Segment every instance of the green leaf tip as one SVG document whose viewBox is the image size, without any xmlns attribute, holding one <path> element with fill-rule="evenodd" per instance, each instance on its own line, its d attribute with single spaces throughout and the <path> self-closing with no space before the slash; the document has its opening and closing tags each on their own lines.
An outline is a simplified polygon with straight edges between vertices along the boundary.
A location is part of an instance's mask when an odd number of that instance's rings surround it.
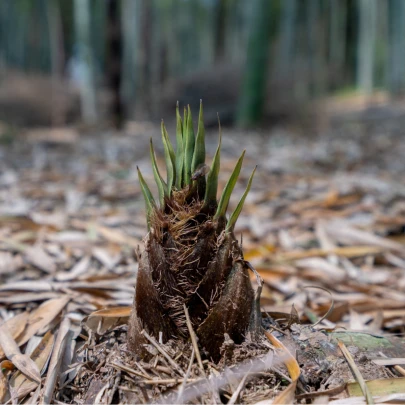
<svg viewBox="0 0 405 405">
<path fill-rule="evenodd" d="M 254 175 L 257 168 L 257 166 L 256 166 L 251 175 L 248 181 L 247 187 L 238 204 L 234 211 L 231 215 L 227 223 L 225 230 L 228 233 L 232 231 L 233 231 L 234 227 L 242 209 L 247 195 L 249 193 Z"/>
<path fill-rule="evenodd" d="M 207 179 L 205 194 L 204 201 L 204 206 L 207 207 L 217 203 L 216 197 L 217 193 L 218 181 L 218 177 L 220 166 L 220 151 L 222 139 L 222 135 L 220 131 L 218 146 L 212 162 L 211 168 L 208 174 Z"/>
<path fill-rule="evenodd" d="M 156 206 L 156 204 L 152 194 L 146 182 L 143 177 L 139 167 L 137 167 L 138 177 L 142 192 L 144 197 L 147 214 L 147 220 L 148 226 L 149 228 L 150 221 L 150 217 L 153 211 Z"/>
<path fill-rule="evenodd" d="M 195 144 L 192 162 L 191 171 L 192 174 L 196 172 L 200 168 L 205 165 L 206 150 L 205 147 L 205 131 L 203 119 L 203 107 L 202 100 L 200 100 L 200 108 L 199 113 L 197 134 L 195 140 Z M 197 186 L 198 194 L 202 199 L 205 193 L 206 187 L 206 181 L 205 176 L 200 176 L 197 181 Z"/>
<path fill-rule="evenodd" d="M 203 120 L 203 107 L 202 100 L 200 100 L 200 109 L 199 113 L 198 126 L 197 135 L 195 141 L 195 145 L 192 162 L 191 172 L 194 172 L 201 165 L 205 163 L 205 157 L 206 153 L 205 148 L 205 132 Z"/>
<path fill-rule="evenodd" d="M 166 129 L 163 120 L 162 121 L 161 126 L 162 138 L 164 149 L 165 160 L 167 173 L 167 185 L 168 195 L 170 198 L 172 187 L 175 183 L 175 155 L 173 147 L 171 143 Z"/>
<path fill-rule="evenodd" d="M 176 155 L 175 160 L 176 180 L 175 187 L 179 190 L 183 187 L 184 168 L 184 153 L 183 130 L 183 123 L 180 115 L 179 108 L 179 102 L 177 102 L 176 107 Z"/>
<path fill-rule="evenodd" d="M 168 195 L 167 185 L 166 184 L 160 174 L 156 159 L 152 138 L 150 141 L 150 154 L 152 165 L 155 181 L 157 185 L 159 196 L 159 198 L 160 208 L 163 209 L 165 205 L 165 199 Z"/>
<path fill-rule="evenodd" d="M 184 146 L 185 150 L 184 157 L 184 185 L 191 185 L 192 162 L 194 151 L 195 144 L 194 129 L 192 120 L 192 116 L 190 107 L 188 104 L 187 111 L 187 120 L 185 125 L 186 127 L 185 137 L 183 137 Z"/>
<path fill-rule="evenodd" d="M 214 218 L 216 220 L 221 217 L 225 216 L 231 195 L 238 179 L 242 165 L 245 153 L 244 150 L 238 161 L 227 183 L 226 184 L 221 196 Z"/>
</svg>

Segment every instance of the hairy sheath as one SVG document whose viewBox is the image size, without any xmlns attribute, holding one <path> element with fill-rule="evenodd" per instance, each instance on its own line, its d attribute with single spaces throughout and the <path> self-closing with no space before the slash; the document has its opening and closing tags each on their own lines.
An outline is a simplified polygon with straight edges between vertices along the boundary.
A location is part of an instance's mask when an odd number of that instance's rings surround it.
<svg viewBox="0 0 405 405">
<path fill-rule="evenodd" d="M 225 332 L 237 343 L 241 343 L 249 330 L 256 311 L 254 294 L 249 277 L 249 270 L 243 259 L 243 254 L 233 230 L 252 181 L 253 173 L 248 182 L 246 190 L 233 213 L 227 219 L 226 212 L 231 194 L 238 178 L 244 155 L 244 151 L 218 201 L 217 189 L 220 159 L 221 138 L 210 169 L 205 164 L 205 146 L 202 105 L 201 104 L 196 137 L 194 131 L 190 108 L 186 109 L 182 121 L 177 107 L 177 148 L 175 153 L 162 123 L 162 136 L 165 152 L 167 179 L 163 180 L 157 165 L 152 142 L 150 150 L 153 170 L 159 193 L 159 203 L 156 202 L 140 172 L 139 177 L 147 209 L 148 234 L 145 239 L 145 248 L 140 254 L 133 308 L 129 322 L 128 348 L 142 357 L 147 355 L 143 330 L 157 339 L 161 333 L 164 342 L 170 339 L 189 339 L 184 306 L 188 309 L 192 326 L 197 335 L 201 347 L 207 355 L 216 361 L 220 359 Z"/>
</svg>

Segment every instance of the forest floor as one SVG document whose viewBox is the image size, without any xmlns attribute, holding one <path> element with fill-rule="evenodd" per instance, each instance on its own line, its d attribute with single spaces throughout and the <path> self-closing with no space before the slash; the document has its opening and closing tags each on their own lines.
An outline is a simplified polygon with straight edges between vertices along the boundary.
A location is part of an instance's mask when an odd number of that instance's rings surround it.
<svg viewBox="0 0 405 405">
<path fill-rule="evenodd" d="M 148 150 L 150 136 L 159 145 L 159 129 L 149 124 L 131 123 L 124 134 L 79 135 L 69 129 L 25 131 L 0 147 L 0 323 L 1 351 L 0 397 L 2 402 L 29 403 L 81 403 L 186 402 L 271 403 L 314 400 L 324 403 L 372 403 L 353 384 L 361 384 L 361 376 L 370 381 L 369 389 L 377 402 L 404 401 L 405 351 L 394 342 L 405 333 L 405 145 L 403 134 L 405 115 L 398 114 L 392 119 L 370 119 L 364 114 L 337 121 L 320 135 L 302 135 L 284 127 L 265 132 L 242 132 L 224 129 L 220 184 L 222 188 L 243 148 L 247 150 L 240 180 L 233 195 L 238 199 L 254 166 L 259 167 L 236 229 L 237 236 L 243 235 L 244 254 L 263 278 L 262 310 L 276 320 L 269 338 L 278 351 L 262 345 L 236 348 L 231 357 L 239 363 L 215 365 L 206 360 L 203 372 L 194 363 L 187 374 L 192 347 L 160 347 L 180 368 L 179 374 L 166 356 L 156 352 L 152 363 L 139 363 L 125 351 L 126 323 L 132 302 L 137 268 L 136 251 L 146 233 L 144 205 L 136 174 L 138 165 L 151 185 L 153 177 Z M 349 340 L 334 357 L 334 365 L 326 357 L 321 360 L 305 356 L 330 331 L 362 332 L 365 336 L 388 339 L 398 350 L 368 356 Z M 217 134 L 210 132 L 207 136 L 207 154 L 213 156 L 217 143 Z M 350 369 L 346 346 L 355 359 L 357 376 Z M 19 348 L 34 361 L 34 365 L 21 355 Z M 261 366 L 254 369 L 253 351 Z M 38 370 L 42 371 L 41 384 L 36 383 Z"/>
</svg>

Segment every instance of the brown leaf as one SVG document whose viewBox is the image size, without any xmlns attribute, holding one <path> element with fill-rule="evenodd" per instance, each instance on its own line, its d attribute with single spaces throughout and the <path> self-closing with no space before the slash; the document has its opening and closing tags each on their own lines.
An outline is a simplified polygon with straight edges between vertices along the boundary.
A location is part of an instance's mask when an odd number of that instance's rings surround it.
<svg viewBox="0 0 405 405">
<path fill-rule="evenodd" d="M 360 244 L 366 244 L 402 252 L 405 252 L 405 247 L 401 244 L 373 234 L 369 232 L 357 229 L 349 225 L 349 223 L 344 221 L 332 221 L 329 223 L 325 224 L 325 228 L 329 236 L 338 242 L 347 245 L 359 243 Z"/>
<path fill-rule="evenodd" d="M 56 270 L 56 265 L 52 257 L 46 253 L 44 249 L 40 246 L 32 246 L 24 250 L 24 257 L 26 261 L 43 271 L 47 273 L 54 273 Z"/>
<path fill-rule="evenodd" d="M 7 383 L 7 379 L 5 375 L 3 374 L 1 370 L 0 371 L 0 403 L 6 404 L 9 400 L 9 392 Z"/>
<path fill-rule="evenodd" d="M 66 343 L 66 338 L 70 328 L 70 322 L 69 318 L 65 317 L 62 322 L 60 326 L 53 350 L 47 373 L 47 377 L 43 389 L 43 397 L 41 403 L 52 403 L 52 397 L 56 382 L 59 375 L 60 367 L 61 365 Z"/>
<path fill-rule="evenodd" d="M 41 381 L 40 377 L 40 373 L 35 363 L 26 355 L 21 353 L 18 346 L 7 327 L 7 325 L 2 325 L 0 328 L 0 344 L 6 356 L 24 375 L 38 383 Z"/>
<path fill-rule="evenodd" d="M 87 317 L 83 319 L 83 323 L 90 329 L 94 332 L 102 335 L 107 331 L 112 329 L 116 327 L 127 323 L 131 312 L 132 307 L 115 307 L 96 311 L 91 314 Z"/>
<path fill-rule="evenodd" d="M 280 349 L 285 354 L 286 358 L 284 362 L 293 381 L 290 385 L 273 400 L 272 404 L 290 404 L 294 402 L 296 385 L 301 372 L 299 365 L 296 359 L 292 355 L 286 347 L 273 335 L 265 330 L 265 335 L 276 348 Z"/>
<path fill-rule="evenodd" d="M 58 272 L 56 275 L 56 279 L 59 281 L 67 281 L 76 279 L 79 276 L 83 274 L 88 270 L 90 263 L 90 258 L 89 256 L 85 256 L 78 262 L 67 272 Z"/>
<path fill-rule="evenodd" d="M 30 314 L 27 327 L 17 341 L 18 344 L 21 345 L 25 343 L 40 330 L 44 328 L 57 316 L 70 300 L 70 296 L 63 296 L 62 298 L 58 298 L 52 299 L 47 301 L 42 304 Z"/>
<path fill-rule="evenodd" d="M 10 319 L 1 325 L 0 328 L 5 327 L 7 327 L 8 330 L 13 339 L 16 340 L 21 334 L 25 328 L 28 320 L 29 318 L 29 313 L 27 312 L 23 312 Z M 5 355 L 5 353 L 1 347 L 0 348 L 0 359 L 2 359 Z"/>
<path fill-rule="evenodd" d="M 30 356 L 31 358 L 36 364 L 41 373 L 45 368 L 52 350 L 53 345 L 54 341 L 54 335 L 52 331 L 48 331 L 44 336 L 41 341 Z M 38 384 L 26 378 L 21 372 L 17 371 L 11 378 L 9 384 L 10 390 L 13 397 L 20 398 L 26 395 L 36 388 Z"/>
</svg>

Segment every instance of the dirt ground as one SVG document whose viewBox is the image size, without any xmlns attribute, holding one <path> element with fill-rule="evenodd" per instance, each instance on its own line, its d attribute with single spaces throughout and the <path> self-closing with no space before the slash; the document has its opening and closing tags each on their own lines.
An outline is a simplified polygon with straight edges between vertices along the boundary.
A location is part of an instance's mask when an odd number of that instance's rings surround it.
<svg viewBox="0 0 405 405">
<path fill-rule="evenodd" d="M 397 350 L 369 350 L 349 341 L 345 342 L 365 380 L 399 382 L 403 385 L 395 391 L 373 391 L 374 398 L 382 402 L 403 397 L 404 354 L 394 337 L 403 337 L 405 313 L 405 145 L 403 130 L 405 115 L 402 110 L 372 109 L 333 118 L 332 125 L 317 134 L 286 126 L 267 130 L 246 132 L 224 129 L 220 184 L 223 188 L 241 151 L 246 148 L 246 159 L 230 205 L 235 206 L 255 165 L 259 167 L 236 229 L 237 237 L 242 237 L 245 255 L 263 278 L 262 309 L 273 321 L 267 325 L 281 346 L 267 338 L 260 342 L 247 341 L 241 348 L 230 345 L 228 361 L 217 365 L 204 358 L 203 369 L 189 359 L 195 356 L 193 346 L 158 345 L 165 355 L 151 344 L 151 362 L 139 362 L 126 349 L 126 322 L 133 295 L 137 268 L 136 251 L 146 233 L 145 209 L 136 173 L 138 165 L 149 184 L 154 184 L 147 145 L 152 136 L 163 167 L 159 128 L 147 123 L 129 123 L 124 133 L 105 132 L 88 134 L 72 129 L 22 131 L 0 146 L 0 324 L 5 324 L 22 352 L 31 356 L 42 375 L 40 384 L 25 376 L 6 360 L 7 350 L 0 351 L 3 373 L 0 382 L 0 398 L 20 403 L 28 396 L 31 402 L 80 403 L 175 403 L 179 401 L 193 403 L 267 403 L 274 398 L 281 404 L 280 393 L 290 394 L 289 401 L 309 402 L 324 392 L 323 403 L 341 403 L 349 396 L 363 396 L 345 384 L 350 380 L 360 383 L 351 370 L 347 358 L 334 341 L 329 353 L 322 337 L 332 331 L 360 332 L 389 341 Z M 212 157 L 217 145 L 217 132 L 207 134 L 207 154 Z M 389 358 L 383 365 L 374 358 Z M 93 313 L 106 308 L 106 313 Z"/>
</svg>

